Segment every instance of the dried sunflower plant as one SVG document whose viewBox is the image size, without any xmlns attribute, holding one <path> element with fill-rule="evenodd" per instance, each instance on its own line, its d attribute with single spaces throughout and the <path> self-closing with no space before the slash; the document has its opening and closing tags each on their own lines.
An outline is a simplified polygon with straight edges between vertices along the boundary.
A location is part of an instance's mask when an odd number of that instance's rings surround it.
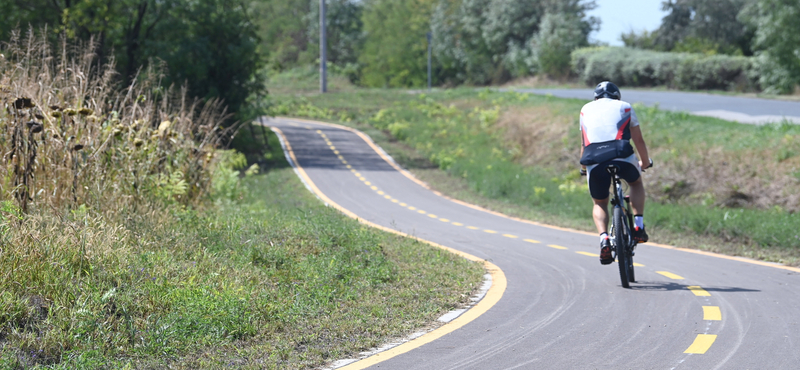
<svg viewBox="0 0 800 370">
<path fill-rule="evenodd" d="M 159 84 L 160 75 L 152 68 L 139 75 L 129 87 L 118 88 L 113 62 L 102 65 L 97 60 L 92 42 L 80 45 L 61 41 L 55 49 L 42 37 L 30 31 L 25 37 L 16 31 L 8 43 L 3 45 L 0 60 L 0 162 L 0 198 L 14 200 L 24 214 L 34 209 L 60 209 L 84 204 L 129 209 L 158 198 L 187 203 L 197 200 L 208 191 L 215 150 L 233 129 L 220 129 L 228 117 L 220 100 L 202 101 L 188 99 L 185 90 L 163 89 Z"/>
</svg>

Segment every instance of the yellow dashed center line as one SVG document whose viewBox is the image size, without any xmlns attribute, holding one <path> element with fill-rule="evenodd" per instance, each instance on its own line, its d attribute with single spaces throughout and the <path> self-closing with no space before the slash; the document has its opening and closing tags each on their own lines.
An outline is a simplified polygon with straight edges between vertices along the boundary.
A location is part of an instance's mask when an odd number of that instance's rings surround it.
<svg viewBox="0 0 800 370">
<path fill-rule="evenodd" d="M 524 241 L 531 243 L 540 243 L 539 241 L 531 239 L 524 239 Z"/>
<path fill-rule="evenodd" d="M 515 239 L 519 237 L 518 236 L 510 234 L 503 234 L 504 237 Z"/>
<path fill-rule="evenodd" d="M 452 222 L 453 225 L 458 226 L 463 226 L 463 224 L 458 222 Z"/>
<path fill-rule="evenodd" d="M 333 150 L 334 154 L 337 154 L 339 159 L 342 160 L 344 160 L 342 156 L 338 155 L 340 154 L 338 150 Z"/>
<path fill-rule="evenodd" d="M 568 249 L 569 248 L 557 245 L 552 244 L 548 244 L 548 247 L 555 248 L 555 249 L 564 250 Z"/>
<path fill-rule="evenodd" d="M 330 144 L 329 143 L 330 149 L 335 151 L 336 149 L 336 147 Z"/>
<path fill-rule="evenodd" d="M 397 203 L 400 202 L 396 199 L 395 199 L 390 200 L 394 203 Z"/>
<path fill-rule="evenodd" d="M 702 334 L 698 334 L 691 346 L 683 353 L 698 354 L 703 354 L 709 349 L 716 339 L 718 335 Z"/>
<path fill-rule="evenodd" d="M 699 286 L 688 286 L 687 289 L 688 289 L 694 294 L 697 296 L 712 296 L 707 291 L 703 289 Z"/>
<path fill-rule="evenodd" d="M 665 271 L 657 271 L 655 272 L 661 275 L 662 275 L 671 279 L 677 280 L 681 280 L 685 279 L 683 277 L 673 273 Z"/>
<path fill-rule="evenodd" d="M 575 253 L 592 257 L 599 257 L 599 255 L 598 254 L 582 251 L 577 251 Z"/>
<path fill-rule="evenodd" d="M 412 210 L 416 210 L 416 208 L 412 206 L 409 206 L 408 209 L 414 211 Z"/>
<path fill-rule="evenodd" d="M 422 214 L 426 214 L 427 212 L 423 210 L 418 210 L 418 213 Z"/>
<path fill-rule="evenodd" d="M 391 199 L 391 196 L 389 195 L 384 195 L 384 198 L 387 199 Z"/>
<path fill-rule="evenodd" d="M 365 181 L 367 180 L 363 177 L 357 177 L 360 179 L 358 180 Z"/>
<path fill-rule="evenodd" d="M 373 190 L 377 190 L 378 189 L 377 186 L 371 186 L 370 188 Z"/>
<path fill-rule="evenodd" d="M 350 169 L 352 171 L 350 172 L 355 172 L 354 168 L 353 170 L 352 167 L 352 166 L 348 164 L 347 164 L 346 168 Z M 345 163 L 346 165 L 346 162 Z"/>
<path fill-rule="evenodd" d="M 704 318 L 704 320 L 715 321 L 719 321 L 722 319 L 721 316 L 721 311 L 719 307 L 717 306 L 703 306 Z"/>
<path fill-rule="evenodd" d="M 475 230 L 479 229 L 478 227 L 472 226 L 467 226 L 468 229 Z"/>
<path fill-rule="evenodd" d="M 486 229 L 482 230 L 487 233 L 494 234 L 498 233 L 497 232 L 497 231 Z"/>
<path fill-rule="evenodd" d="M 399 203 L 400 206 L 405 207 L 408 205 L 405 203 L 401 203 L 403 202 Z"/>
<path fill-rule="evenodd" d="M 365 180 L 361 180 L 365 182 L 365 185 L 369 185 L 367 186 L 371 185 L 371 182 L 367 181 L 364 179 Z"/>
<path fill-rule="evenodd" d="M 377 194 L 382 195 L 385 193 L 382 191 L 377 191 Z"/>
<path fill-rule="evenodd" d="M 638 263 L 634 262 L 633 266 L 634 265 L 636 267 L 645 267 L 645 265 Z"/>
<path fill-rule="evenodd" d="M 337 158 L 341 160 L 345 160 L 344 159 L 341 155 L 337 155 Z"/>
<path fill-rule="evenodd" d="M 356 176 L 360 178 L 362 177 L 360 173 L 356 172 L 354 173 L 355 175 Z"/>
<path fill-rule="evenodd" d="M 428 217 L 434 218 L 438 218 L 439 217 L 433 214 L 428 214 Z"/>
<path fill-rule="evenodd" d="M 443 218 L 438 219 L 443 222 L 449 222 L 449 219 Z"/>
</svg>

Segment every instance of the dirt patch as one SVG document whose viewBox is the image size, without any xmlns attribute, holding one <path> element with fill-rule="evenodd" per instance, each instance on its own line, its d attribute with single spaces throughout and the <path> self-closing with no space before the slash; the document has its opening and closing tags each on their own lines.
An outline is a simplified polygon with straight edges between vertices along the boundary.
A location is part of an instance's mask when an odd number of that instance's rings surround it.
<svg viewBox="0 0 800 370">
<path fill-rule="evenodd" d="M 790 212 L 800 212 L 800 148 L 796 154 L 790 149 L 797 146 L 797 138 L 787 137 L 780 147 L 768 147 L 745 151 L 738 151 L 719 147 L 699 148 L 691 155 L 677 152 L 668 143 L 648 142 L 651 157 L 656 159 L 658 166 L 644 175 L 649 196 L 663 202 L 690 202 L 725 207 L 780 208 Z M 524 165 L 546 167 L 561 170 L 578 170 L 580 137 L 578 118 L 561 113 L 548 106 L 533 107 L 510 107 L 502 112 L 496 126 L 503 131 L 505 140 L 516 154 L 515 160 Z"/>
<path fill-rule="evenodd" d="M 542 166 L 563 169 L 577 169 L 579 158 L 579 143 L 580 138 L 579 125 L 576 118 L 572 118 L 555 112 L 548 106 L 539 106 L 537 107 L 510 107 L 502 113 L 498 120 L 497 127 L 503 131 L 505 139 L 511 146 L 516 154 L 516 160 L 522 164 L 532 166 Z"/>
</svg>

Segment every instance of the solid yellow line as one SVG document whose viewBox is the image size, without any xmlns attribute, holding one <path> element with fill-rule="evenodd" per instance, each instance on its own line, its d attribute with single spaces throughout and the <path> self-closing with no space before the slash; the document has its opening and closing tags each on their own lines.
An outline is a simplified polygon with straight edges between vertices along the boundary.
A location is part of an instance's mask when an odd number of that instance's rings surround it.
<svg viewBox="0 0 800 370">
<path fill-rule="evenodd" d="M 524 241 L 531 243 L 540 243 L 539 241 L 531 239 L 524 239 Z"/>
<path fill-rule="evenodd" d="M 306 182 L 313 192 L 325 202 L 346 215 L 357 220 L 362 223 L 385 231 L 417 240 L 450 252 L 472 261 L 483 263 L 487 271 L 492 278 L 492 284 L 484 297 L 474 306 L 452 321 L 436 329 L 413 340 L 344 367 L 339 369 L 350 370 L 360 370 L 427 344 L 464 326 L 473 321 L 493 307 L 502 297 L 507 285 L 507 280 L 502 270 L 492 263 L 461 251 L 379 225 L 360 218 L 352 212 L 334 202 L 318 189 L 311 179 L 299 165 L 288 140 L 278 128 L 272 127 L 275 132 L 282 137 L 285 144 L 285 148 L 289 155 L 299 176 Z"/>
<path fill-rule="evenodd" d="M 665 271 L 657 271 L 655 272 L 661 275 L 662 275 L 671 279 L 677 280 L 681 280 L 685 279 L 683 277 L 673 273 Z"/>
<path fill-rule="evenodd" d="M 564 250 L 568 249 L 567 247 L 559 246 L 560 245 L 549 244 L 548 247 L 555 248 L 555 249 Z"/>
<path fill-rule="evenodd" d="M 687 289 L 688 289 L 697 296 L 711 296 L 711 294 L 699 286 L 688 286 Z"/>
<path fill-rule="evenodd" d="M 698 334 L 691 346 L 683 353 L 698 354 L 702 354 L 706 353 L 711 346 L 715 341 L 718 335 L 702 334 Z"/>
<path fill-rule="evenodd" d="M 592 257 L 599 257 L 599 255 L 597 254 L 592 253 L 588 252 L 581 251 L 577 251 L 576 253 Z"/>
<path fill-rule="evenodd" d="M 519 237 L 518 236 L 510 234 L 503 234 L 504 237 L 515 239 Z"/>
<path fill-rule="evenodd" d="M 719 321 L 722 319 L 721 316 L 721 311 L 719 307 L 717 306 L 703 306 L 704 318 L 704 320 L 715 321 Z"/>
<path fill-rule="evenodd" d="M 360 131 L 349 127 L 325 122 L 309 120 L 299 118 L 281 117 L 274 117 L 277 119 L 287 120 L 290 125 L 298 126 L 289 120 L 293 120 L 332 127 L 352 132 L 360 137 L 380 156 L 390 165 L 403 175 L 419 185 L 431 191 L 435 194 L 443 198 L 464 206 L 509 219 L 547 228 L 593 236 L 597 233 L 556 226 L 510 216 L 490 210 L 452 198 L 430 188 L 427 184 L 416 178 L 411 174 L 397 165 L 396 163 L 386 156 L 368 136 Z M 791 271 L 800 272 L 800 268 L 762 261 L 755 260 L 743 257 L 729 256 L 695 249 L 683 248 L 652 242 L 647 243 L 648 245 L 666 249 L 671 249 L 691 253 L 704 255 L 724 259 L 732 260 Z"/>
</svg>

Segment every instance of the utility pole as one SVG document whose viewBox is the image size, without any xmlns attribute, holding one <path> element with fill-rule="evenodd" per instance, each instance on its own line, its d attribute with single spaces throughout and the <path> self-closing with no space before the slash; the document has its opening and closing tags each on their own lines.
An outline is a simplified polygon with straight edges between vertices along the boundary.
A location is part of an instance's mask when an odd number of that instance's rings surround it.
<svg viewBox="0 0 800 370">
<path fill-rule="evenodd" d="M 327 90 L 327 66 L 326 43 L 326 27 L 325 23 L 326 13 L 325 0 L 320 0 L 320 7 L 319 11 L 320 15 L 320 92 L 324 94 Z"/>
<path fill-rule="evenodd" d="M 431 72 L 431 53 L 432 47 L 431 42 L 432 38 L 432 34 L 431 32 L 427 32 L 426 37 L 427 35 L 428 48 L 427 63 L 428 91 L 431 91 L 431 79 L 432 81 Z"/>
</svg>

